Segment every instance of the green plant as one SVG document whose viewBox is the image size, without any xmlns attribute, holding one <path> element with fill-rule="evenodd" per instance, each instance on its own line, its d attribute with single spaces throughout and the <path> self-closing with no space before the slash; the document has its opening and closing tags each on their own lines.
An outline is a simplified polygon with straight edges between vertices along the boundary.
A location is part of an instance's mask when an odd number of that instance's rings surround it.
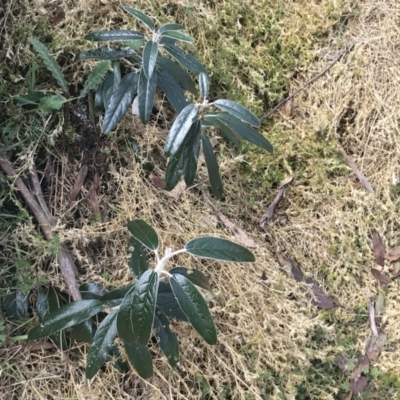
<svg viewBox="0 0 400 400">
<path fill-rule="evenodd" d="M 110 357 L 110 351 L 116 351 L 113 343 L 117 334 L 123 342 L 128 359 L 141 377 L 147 378 L 152 375 L 152 362 L 148 344 L 153 332 L 161 349 L 172 368 L 177 365 L 179 358 L 178 340 L 176 334 L 170 329 L 169 318 L 187 322 L 193 327 L 208 344 L 215 344 L 217 340 L 216 329 L 206 302 L 196 286 L 208 291 L 212 290 L 206 277 L 201 271 L 184 267 L 174 267 L 167 271 L 166 267 L 169 260 L 178 254 L 187 253 L 198 257 L 237 262 L 255 262 L 254 255 L 246 248 L 226 240 L 212 237 L 202 237 L 191 240 L 181 249 L 176 251 L 166 248 L 163 256 L 159 256 L 159 241 L 157 233 L 143 220 L 135 220 L 128 223 L 128 229 L 132 235 L 128 248 L 131 252 L 129 267 L 137 283 L 102 293 L 102 288 L 94 284 L 85 284 L 81 289 L 84 300 L 60 306 L 54 291 L 40 291 L 37 301 L 37 310 L 42 326 L 33 328 L 29 333 L 29 339 L 34 340 L 60 333 L 57 337 L 58 342 L 64 341 L 64 331 L 73 326 L 82 341 L 93 342 L 87 357 L 86 376 L 91 379 Z M 157 262 L 155 268 L 149 268 L 148 250 L 153 253 Z M 96 315 L 99 324 L 95 333 L 92 319 Z"/>
<path fill-rule="evenodd" d="M 218 163 L 208 136 L 204 135 L 204 130 L 210 127 L 218 128 L 225 137 L 236 145 L 240 145 L 240 137 L 268 151 L 272 151 L 272 146 L 263 136 L 251 127 L 260 128 L 260 120 L 244 106 L 230 100 L 220 99 L 210 102 L 208 98 L 209 88 L 209 77 L 205 67 L 191 55 L 177 46 L 177 42 L 193 43 L 194 39 L 182 32 L 184 26 L 173 23 L 165 24 L 157 30 L 152 19 L 140 11 L 131 7 L 124 7 L 124 10 L 139 19 L 151 31 L 151 38 L 146 37 L 142 32 L 130 30 L 100 31 L 88 34 L 85 39 L 96 42 L 123 42 L 127 47 L 110 48 L 103 47 L 80 53 L 78 59 L 112 60 L 112 71 L 107 72 L 103 81 L 96 90 L 94 101 L 94 111 L 98 115 L 105 109 L 102 131 L 105 135 L 113 130 L 122 119 L 130 105 L 134 105 L 141 120 L 145 124 L 149 123 L 157 88 L 161 89 L 178 115 L 171 128 L 165 144 L 164 151 L 169 160 L 166 172 L 166 189 L 170 190 L 174 188 L 182 176 L 189 187 L 195 179 L 200 149 L 202 147 L 208 171 L 210 183 L 214 194 L 219 199 L 222 195 L 223 185 L 220 177 Z M 198 95 L 195 82 L 186 70 L 199 76 L 198 81 L 201 98 L 201 103 L 190 103 L 185 96 L 184 91 Z M 124 58 L 128 63 L 123 64 L 128 72 L 124 77 L 121 72 L 121 62 Z M 141 49 L 141 56 L 136 52 Z M 161 54 L 171 57 L 173 61 Z"/>
</svg>

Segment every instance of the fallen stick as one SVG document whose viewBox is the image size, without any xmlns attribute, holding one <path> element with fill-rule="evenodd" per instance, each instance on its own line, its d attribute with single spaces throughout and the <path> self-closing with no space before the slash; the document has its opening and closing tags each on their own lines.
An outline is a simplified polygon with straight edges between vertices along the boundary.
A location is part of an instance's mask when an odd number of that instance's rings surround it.
<svg viewBox="0 0 400 400">
<path fill-rule="evenodd" d="M 21 178 L 18 178 L 16 172 L 8 159 L 3 156 L 0 156 L 0 166 L 9 178 L 15 178 L 14 182 L 28 206 L 34 215 L 47 240 L 51 241 L 55 236 L 53 230 L 53 226 L 50 220 L 50 214 L 45 204 L 45 210 L 44 211 L 38 202 L 29 190 Z M 75 266 L 72 257 L 63 244 L 58 252 L 57 259 L 58 263 L 65 282 L 70 294 L 74 301 L 78 301 L 82 299 L 78 286 L 75 271 Z M 43 197 L 37 177 L 36 170 L 33 173 L 33 183 L 38 199 L 42 199 Z"/>
</svg>

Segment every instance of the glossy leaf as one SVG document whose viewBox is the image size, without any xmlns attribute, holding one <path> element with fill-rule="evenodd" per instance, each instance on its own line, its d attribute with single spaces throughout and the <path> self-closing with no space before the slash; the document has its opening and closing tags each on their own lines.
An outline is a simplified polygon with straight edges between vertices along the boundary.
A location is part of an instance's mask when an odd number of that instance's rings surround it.
<svg viewBox="0 0 400 400">
<path fill-rule="evenodd" d="M 159 243 L 158 235 L 152 227 L 144 221 L 139 219 L 128 222 L 128 229 L 133 237 L 149 249 L 153 251 L 158 249 Z"/>
<path fill-rule="evenodd" d="M 207 73 L 206 69 L 201 63 L 197 61 L 195 57 L 188 53 L 186 53 L 180 48 L 172 44 L 164 44 L 163 47 L 165 51 L 169 54 L 179 63 L 190 71 L 197 73 Z"/>
<path fill-rule="evenodd" d="M 218 128 L 225 137 L 237 146 L 238 146 L 239 148 L 241 139 L 240 136 L 226 125 L 214 115 L 207 115 L 201 120 L 202 126 L 206 127 L 213 126 Z"/>
<path fill-rule="evenodd" d="M 134 340 L 134 334 L 132 322 L 133 317 L 131 311 L 133 304 L 133 298 L 135 291 L 135 284 L 126 294 L 122 302 L 121 302 L 117 317 L 117 330 L 120 337 L 125 340 Z"/>
<path fill-rule="evenodd" d="M 103 95 L 103 90 L 104 80 L 98 87 L 96 90 L 94 97 L 94 102 L 93 106 L 94 116 L 98 116 L 99 115 L 103 112 L 104 108 Z"/>
<path fill-rule="evenodd" d="M 112 42 L 116 41 L 121 42 L 125 41 L 138 40 L 144 39 L 145 37 L 143 33 L 137 31 L 127 30 L 115 30 L 111 31 L 100 31 L 91 33 L 85 36 L 85 39 L 88 40 L 97 42 L 100 41 Z"/>
<path fill-rule="evenodd" d="M 88 352 L 85 371 L 87 380 L 93 378 L 105 362 L 107 359 L 114 340 L 117 334 L 116 320 L 117 314 L 117 310 L 115 310 L 106 317 L 99 326 L 93 339 L 93 342 Z"/>
<path fill-rule="evenodd" d="M 26 316 L 28 312 L 29 308 L 29 294 L 23 292 L 19 290 L 15 290 L 9 294 L 4 297 L 2 303 L 3 310 L 6 316 L 11 320 L 20 320 Z"/>
<path fill-rule="evenodd" d="M 104 109 L 107 109 L 109 103 L 114 91 L 114 73 L 110 71 L 106 74 L 102 87 L 102 96 L 104 104 Z"/>
<path fill-rule="evenodd" d="M 193 38 L 177 30 L 166 30 L 162 32 L 162 36 L 165 37 L 171 38 L 176 40 L 179 41 L 190 43 L 194 43 L 195 41 Z"/>
<path fill-rule="evenodd" d="M 217 335 L 215 326 L 206 302 L 194 285 L 184 276 L 179 274 L 174 274 L 170 279 L 170 283 L 174 294 L 182 310 L 193 327 L 208 344 L 216 344 L 217 340 Z"/>
<path fill-rule="evenodd" d="M 273 148 L 267 139 L 259 133 L 237 118 L 227 113 L 221 113 L 216 117 L 224 124 L 236 132 L 245 139 L 250 142 L 267 151 L 272 152 Z"/>
<path fill-rule="evenodd" d="M 156 338 L 159 345 L 162 351 L 167 358 L 170 365 L 174 368 L 179 361 L 179 344 L 177 336 L 174 332 L 171 331 L 169 321 L 165 314 L 161 310 L 157 309 L 154 321 L 155 333 Z"/>
<path fill-rule="evenodd" d="M 93 341 L 93 337 L 94 331 L 93 326 L 93 322 L 91 318 L 88 319 L 78 324 L 73 326 L 72 327 L 70 334 L 71 338 L 79 342 L 82 342 L 91 344 Z"/>
<path fill-rule="evenodd" d="M 163 25 L 158 29 L 158 33 L 160 34 L 166 31 L 170 31 L 175 30 L 180 31 L 178 30 L 183 30 L 185 29 L 184 26 L 181 25 L 176 23 L 169 23 L 164 25 Z"/>
<path fill-rule="evenodd" d="M 238 262 L 254 262 L 255 258 L 253 253 L 245 247 L 224 239 L 212 237 L 201 237 L 192 240 L 185 245 L 185 249 L 188 253 L 199 257 L 213 259 Z"/>
<path fill-rule="evenodd" d="M 211 103 L 220 109 L 245 122 L 255 127 L 260 128 L 261 124 L 258 118 L 250 111 L 245 107 L 235 102 L 230 100 L 220 99 Z"/>
<path fill-rule="evenodd" d="M 145 46 L 143 51 L 142 58 L 143 62 L 142 69 L 146 77 L 149 79 L 153 76 L 153 73 L 155 68 L 158 52 L 158 46 L 157 42 L 149 41 L 148 41 Z"/>
<path fill-rule="evenodd" d="M 135 94 L 137 90 L 137 85 L 138 77 L 136 73 L 133 72 L 128 74 L 122 79 L 117 88 L 114 92 L 111 97 L 105 113 L 102 130 L 104 134 L 108 133 L 116 127 L 125 114 L 128 108 L 132 103 Z"/>
<path fill-rule="evenodd" d="M 118 301 L 120 304 L 124 298 L 127 294 L 135 285 L 131 284 L 132 285 L 128 285 L 115 289 L 103 294 L 99 299 L 100 301 L 104 302 L 109 305 L 114 304 L 111 306 L 117 305 Z M 112 302 L 114 303 L 109 303 Z"/>
<path fill-rule="evenodd" d="M 153 373 L 153 368 L 151 355 L 146 345 L 141 344 L 138 340 L 133 340 L 131 341 L 124 341 L 125 350 L 128 357 L 130 363 L 135 369 L 140 377 L 146 379 L 151 377 Z"/>
<path fill-rule="evenodd" d="M 78 324 L 90 318 L 102 310 L 102 303 L 97 300 L 82 300 L 77 302 L 71 303 L 64 306 L 52 313 L 47 317 L 43 327 L 37 327 L 32 329 L 29 333 L 28 337 L 30 340 L 34 340 L 46 337 L 61 330 Z"/>
<path fill-rule="evenodd" d="M 187 136 L 186 140 L 184 144 L 183 154 L 184 166 L 184 177 L 186 185 L 189 186 L 193 184 L 196 175 L 197 169 L 198 159 L 200 150 L 201 136 L 201 124 L 199 120 L 196 120 L 192 125 Z"/>
<path fill-rule="evenodd" d="M 154 101 L 157 85 L 157 74 L 153 74 L 149 80 L 144 73 L 144 70 L 142 69 L 139 76 L 138 90 L 139 112 L 140 117 L 143 124 L 147 124 L 149 121 L 152 112 Z"/>
<path fill-rule="evenodd" d="M 79 288 L 80 293 L 81 292 L 83 300 L 84 299 L 99 299 L 99 298 L 102 294 L 104 290 L 103 286 L 96 283 L 90 282 L 88 283 L 82 284 Z"/>
<path fill-rule="evenodd" d="M 152 19 L 145 14 L 141 11 L 132 7 L 124 6 L 123 9 L 140 20 L 141 21 L 146 25 L 153 31 L 155 30 L 155 27 L 153 22 Z"/>
<path fill-rule="evenodd" d="M 147 255 L 145 249 L 141 243 L 134 238 L 129 239 L 129 247 L 133 247 L 130 258 L 128 264 L 133 276 L 137 279 L 146 271 L 149 269 L 149 264 Z"/>
<path fill-rule="evenodd" d="M 208 97 L 209 87 L 209 79 L 208 74 L 207 74 L 203 72 L 199 74 L 199 84 L 201 96 L 204 98 L 206 98 Z"/>
<path fill-rule="evenodd" d="M 93 50 L 85 51 L 78 54 L 77 59 L 84 60 L 88 59 L 107 60 L 115 60 L 123 58 L 131 57 L 136 55 L 136 52 L 134 50 L 127 48 L 119 48 L 115 49 L 111 48 L 99 48 Z"/>
<path fill-rule="evenodd" d="M 68 93 L 68 86 L 60 67 L 56 60 L 51 56 L 49 51 L 47 47 L 37 39 L 31 38 L 30 42 L 42 59 L 47 68 L 51 73 L 56 80 L 62 90 L 66 93 Z"/>
<path fill-rule="evenodd" d="M 210 184 L 214 195 L 218 199 L 222 197 L 223 191 L 223 184 L 219 172 L 219 166 L 210 141 L 207 135 L 201 134 L 202 146 L 204 155 L 209 177 Z"/>
<path fill-rule="evenodd" d="M 80 96 L 81 98 L 85 96 L 89 93 L 89 91 L 94 89 L 98 87 L 98 86 L 101 82 L 106 74 L 108 70 L 111 66 L 111 62 L 108 60 L 104 60 L 99 62 L 98 62 L 94 67 L 92 71 L 85 82 L 83 89 L 81 91 Z"/>
<path fill-rule="evenodd" d="M 167 157 L 173 155 L 177 152 L 184 141 L 193 122 L 193 120 L 196 116 L 200 106 L 193 104 L 189 104 L 183 109 L 174 122 L 167 137 L 166 143 L 165 144 L 164 151 Z"/>
<path fill-rule="evenodd" d="M 200 271 L 195 269 L 190 269 L 183 267 L 175 267 L 168 271 L 171 274 L 179 274 L 184 276 L 195 285 L 200 287 L 206 290 L 211 291 L 211 288 L 209 284 L 208 278 Z"/>
<path fill-rule="evenodd" d="M 157 72 L 157 84 L 165 94 L 168 100 L 171 104 L 177 113 L 179 113 L 189 104 L 181 88 L 177 83 L 173 77 L 165 70 L 161 70 Z"/>
<path fill-rule="evenodd" d="M 142 274 L 135 287 L 132 299 L 132 303 L 130 313 L 130 323 L 133 328 L 134 338 L 144 345 L 146 345 L 150 338 L 154 319 L 159 281 L 158 273 L 151 269 Z"/>
<path fill-rule="evenodd" d="M 196 96 L 198 92 L 195 83 L 190 75 L 177 64 L 166 57 L 158 56 L 156 66 L 161 73 L 163 70 L 168 72 L 168 73 L 183 89 L 187 90 Z"/>
<path fill-rule="evenodd" d="M 175 188 L 184 172 L 184 156 L 183 152 L 184 148 L 183 144 L 175 155 L 174 155 L 169 158 L 166 170 L 165 177 L 165 190 L 169 191 Z"/>
<path fill-rule="evenodd" d="M 160 282 L 159 287 L 157 299 L 157 308 L 161 310 L 167 317 L 175 319 L 181 321 L 187 322 L 187 318 L 181 309 L 173 293 L 169 282 Z"/>
</svg>

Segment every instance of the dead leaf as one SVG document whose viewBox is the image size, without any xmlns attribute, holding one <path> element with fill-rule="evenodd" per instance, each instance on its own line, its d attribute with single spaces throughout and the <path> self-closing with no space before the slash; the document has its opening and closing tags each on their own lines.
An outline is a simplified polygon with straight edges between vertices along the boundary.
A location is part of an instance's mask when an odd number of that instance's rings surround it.
<svg viewBox="0 0 400 400">
<path fill-rule="evenodd" d="M 89 189 L 88 196 L 87 195 L 88 200 L 90 203 L 96 218 L 101 220 L 101 215 L 100 210 L 99 199 L 97 194 L 97 190 L 100 184 L 100 177 L 97 171 L 96 171 L 91 185 Z"/>
<path fill-rule="evenodd" d="M 400 264 L 399 262 L 395 262 L 397 263 L 394 263 L 391 269 L 389 270 L 393 277 L 396 277 L 400 275 Z"/>
<path fill-rule="evenodd" d="M 390 261 L 397 261 L 400 257 L 400 246 L 397 246 L 387 251 L 389 252 L 385 253 L 384 258 Z"/>
<path fill-rule="evenodd" d="M 372 274 L 377 281 L 383 286 L 385 286 L 391 283 L 392 281 L 392 279 L 381 273 L 378 269 L 374 268 L 372 268 L 371 271 Z"/>
<path fill-rule="evenodd" d="M 352 374 L 352 380 L 356 381 L 359 380 L 362 374 L 368 372 L 370 367 L 370 361 L 367 355 L 363 355 L 359 353 L 358 358 L 357 356 L 355 367 Z"/>
<path fill-rule="evenodd" d="M 365 388 L 366 387 L 368 382 L 366 377 L 362 376 L 357 380 L 351 380 L 351 386 L 352 394 L 358 394 L 362 392 Z"/>
<path fill-rule="evenodd" d="M 185 191 L 187 187 L 184 181 L 185 180 L 181 180 L 176 186 L 173 190 L 169 191 L 163 190 L 163 193 L 168 197 L 172 198 L 177 199 L 181 197 Z"/>
<path fill-rule="evenodd" d="M 55 10 L 53 14 L 51 25 L 52 28 L 55 28 L 62 25 L 64 23 L 65 19 L 65 13 L 62 7 L 60 6 L 58 6 Z"/>
<path fill-rule="evenodd" d="M 162 179 L 158 176 L 154 174 L 150 174 L 149 177 L 150 180 L 153 186 L 159 189 L 163 188 L 165 185 L 165 183 L 163 179 Z"/>
<path fill-rule="evenodd" d="M 306 293 L 306 297 L 310 299 L 311 303 L 319 308 L 326 309 L 332 309 L 337 307 L 337 304 L 328 296 L 314 279 L 309 277 L 304 279 L 304 275 L 299 265 L 282 254 L 277 252 L 278 261 L 282 268 L 288 275 L 290 277 L 294 278 L 298 282 L 304 282 L 309 285 L 312 291 L 312 294 Z"/>
<path fill-rule="evenodd" d="M 284 103 L 281 108 L 281 112 L 282 114 L 285 118 L 289 118 L 291 114 L 292 108 L 292 100 L 289 99 L 289 100 Z"/>
<path fill-rule="evenodd" d="M 265 224 L 269 222 L 272 218 L 275 211 L 275 209 L 280 200 L 285 194 L 287 185 L 293 181 L 293 176 L 288 176 L 281 184 L 278 192 L 274 199 L 260 220 L 260 228 L 264 228 Z"/>
<path fill-rule="evenodd" d="M 86 178 L 88 171 L 88 167 L 85 163 L 80 169 L 75 179 L 74 187 L 73 188 L 68 205 L 70 206 L 76 199 L 81 190 L 82 187 Z"/>
<path fill-rule="evenodd" d="M 378 232 L 374 230 L 373 232 L 372 230 L 372 239 L 373 251 L 375 259 L 376 264 L 383 267 L 384 265 L 384 258 L 385 250 L 384 245 Z"/>
<path fill-rule="evenodd" d="M 368 306 L 370 321 L 370 327 L 372 332 L 375 337 L 378 337 L 379 335 L 378 330 L 376 326 L 375 315 L 375 310 L 374 306 L 370 303 L 369 302 Z"/>
<path fill-rule="evenodd" d="M 384 295 L 382 291 L 380 292 L 379 293 L 377 299 L 375 303 L 375 311 L 376 315 L 379 315 L 384 313 L 384 307 L 385 309 L 384 302 Z"/>
<path fill-rule="evenodd" d="M 203 196 L 205 201 L 215 213 L 220 222 L 233 234 L 242 245 L 253 248 L 257 247 L 256 243 L 247 235 L 247 233 L 230 221 L 225 215 L 221 213 L 208 197 L 204 193 Z"/>
<path fill-rule="evenodd" d="M 376 361 L 377 360 L 385 345 L 387 340 L 387 336 L 383 333 L 382 333 L 377 336 L 379 337 L 372 336 L 369 342 L 367 347 L 366 354 L 369 359 L 372 363 Z"/>
<path fill-rule="evenodd" d="M 268 279 L 265 271 L 263 271 L 260 279 L 263 281 L 269 280 Z"/>
</svg>

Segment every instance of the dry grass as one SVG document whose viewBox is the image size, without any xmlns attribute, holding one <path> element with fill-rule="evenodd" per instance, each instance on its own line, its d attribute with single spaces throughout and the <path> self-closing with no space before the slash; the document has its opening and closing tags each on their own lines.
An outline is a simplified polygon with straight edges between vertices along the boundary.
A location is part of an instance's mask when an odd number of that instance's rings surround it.
<svg viewBox="0 0 400 400">
<path fill-rule="evenodd" d="M 201 268 L 211 281 L 215 293 L 210 305 L 219 333 L 218 345 L 210 347 L 183 323 L 172 324 L 181 342 L 181 364 L 176 370 L 170 370 L 160 352 L 154 347 L 155 375 L 148 382 L 142 381 L 132 372 L 123 376 L 109 366 L 89 383 L 84 376 L 86 346 L 77 346 L 72 357 L 55 349 L 30 343 L 8 343 L 1 348 L 0 397 L 6 399 L 244 399 L 334 399 L 343 380 L 337 375 L 320 377 L 315 361 L 332 365 L 336 355 L 363 349 L 369 334 L 366 294 L 377 294 L 380 289 L 369 271 L 374 262 L 370 246 L 370 229 L 378 229 L 388 247 L 400 244 L 400 233 L 397 220 L 400 146 L 398 121 L 400 69 L 398 54 L 399 47 L 400 5 L 393 1 L 365 1 L 351 7 L 342 2 L 279 2 L 270 14 L 280 44 L 289 49 L 285 56 L 291 57 L 298 52 L 299 60 L 279 71 L 273 69 L 282 55 L 271 61 L 273 67 L 264 76 L 261 72 L 267 55 L 263 42 L 271 44 L 267 32 L 259 35 L 253 55 L 243 20 L 237 19 L 238 45 L 229 27 L 217 29 L 221 21 L 236 13 L 244 15 L 249 6 L 225 2 L 202 2 L 191 7 L 189 2 L 136 1 L 133 5 L 155 16 L 159 23 L 176 19 L 187 26 L 199 40 L 199 51 L 208 65 L 215 68 L 216 92 L 227 91 L 259 111 L 267 104 L 261 100 L 267 91 L 275 100 L 284 95 L 283 82 L 295 89 L 326 66 L 330 58 L 351 42 L 355 46 L 329 72 L 298 97 L 295 104 L 307 118 L 307 122 L 293 112 L 289 119 L 280 116 L 264 127 L 275 148 L 275 154 L 270 156 L 253 149 L 247 153 L 232 155 L 230 149 L 220 145 L 220 159 L 226 197 L 218 206 L 233 222 L 245 229 L 257 244 L 255 265 L 238 265 L 215 262 L 199 262 L 187 257 L 177 258 L 177 264 Z M 157 228 L 165 246 L 177 247 L 199 234 L 231 238 L 193 189 L 174 199 L 153 187 L 134 160 L 129 143 L 131 136 L 138 136 L 152 151 L 161 151 L 155 126 L 143 127 L 128 117 L 109 141 L 109 168 L 99 192 L 105 223 L 92 222 L 90 208 L 84 199 L 69 209 L 67 205 L 79 160 L 62 156 L 56 162 L 56 195 L 51 201 L 59 219 L 58 234 L 71 247 L 81 274 L 81 282 L 89 281 L 117 287 L 131 281 L 126 261 L 127 220 L 142 218 Z M 64 2 L 67 12 L 64 26 L 55 30 L 54 48 L 65 49 L 64 56 L 86 45 L 77 33 L 98 28 L 124 27 L 131 19 L 121 13 L 118 2 L 102 2 L 93 13 L 93 1 L 74 3 Z M 400 335 L 399 283 L 395 282 L 385 291 L 386 311 L 377 324 L 388 334 L 389 343 L 375 366 L 384 378 L 371 380 L 371 398 L 398 398 L 396 377 L 400 356 Z M 313 277 L 343 305 L 334 312 L 317 312 L 305 298 L 302 289 L 282 273 L 276 261 L 275 251 L 286 252 L 300 263 L 304 272 Z M 258 221 L 275 194 L 277 184 L 287 172 L 296 176 L 278 210 L 278 217 L 264 230 L 258 229 Z M 375 193 L 369 194 L 362 188 L 337 154 L 342 146 L 374 186 Z M 31 225 L 22 225 L 14 234 L 23 247 L 34 248 L 41 243 Z M 21 42 L 8 50 L 14 65 L 26 66 L 29 60 L 26 44 Z M 43 7 L 51 8 L 53 4 L 37 2 L 32 22 L 38 32 L 47 16 L 40 13 Z M 87 73 L 88 63 L 81 63 L 73 71 L 66 61 L 65 70 L 77 82 Z M 54 264 L 45 270 L 50 283 L 65 288 Z M 41 273 L 50 257 L 45 251 L 37 259 L 31 274 Z M 208 43 L 215 35 L 226 62 L 226 67 Z M 237 79 L 228 90 L 226 81 L 229 64 Z M 265 22 L 260 12 L 251 13 L 252 24 L 258 26 Z M 203 165 L 199 173 L 199 188 L 206 189 L 206 172 Z M 317 36 L 301 34 L 311 23 Z M 335 29 L 328 30 L 333 20 L 338 20 L 341 10 L 344 15 Z M 325 30 L 331 35 L 322 41 L 320 37 Z M 12 29 L 4 32 L 10 43 Z M 243 50 L 242 57 L 234 56 L 239 48 Z M 323 331 L 323 339 L 316 338 L 316 332 Z M 254 2 L 260 11 L 264 2 Z M 304 388 L 310 397 L 300 397 Z M 278 82 L 270 81 L 274 72 Z M 263 273 L 268 277 L 267 281 L 260 280 Z M 292 78 L 295 65 L 298 76 Z M 162 164 L 156 172 L 162 175 Z M 7 64 L 4 69 L 12 76 Z"/>
</svg>

